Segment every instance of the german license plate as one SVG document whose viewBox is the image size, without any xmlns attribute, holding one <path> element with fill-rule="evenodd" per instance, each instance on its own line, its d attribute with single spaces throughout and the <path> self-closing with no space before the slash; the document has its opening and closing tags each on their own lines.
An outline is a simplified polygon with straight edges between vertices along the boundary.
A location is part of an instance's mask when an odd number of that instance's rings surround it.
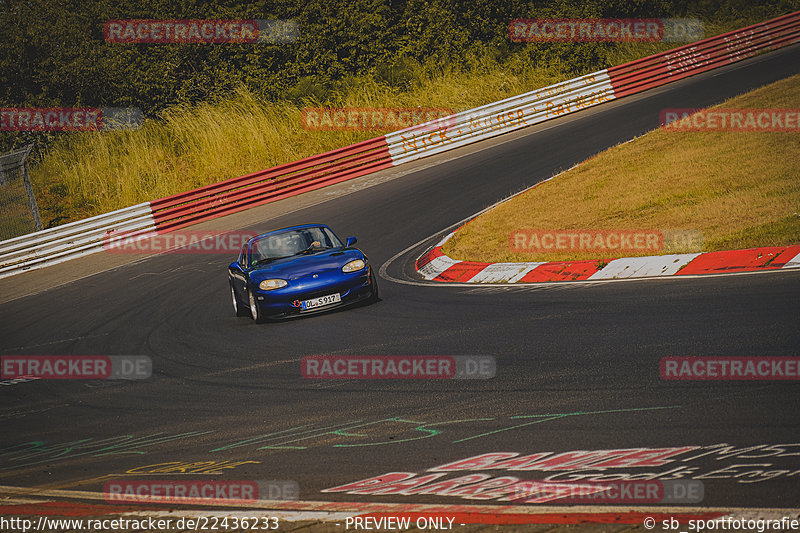
<svg viewBox="0 0 800 533">
<path fill-rule="evenodd" d="M 341 295 L 338 293 L 334 293 L 334 294 L 322 296 L 317 298 L 302 301 L 302 309 L 304 310 L 316 308 L 325 306 L 333 304 L 341 301 Z"/>
</svg>

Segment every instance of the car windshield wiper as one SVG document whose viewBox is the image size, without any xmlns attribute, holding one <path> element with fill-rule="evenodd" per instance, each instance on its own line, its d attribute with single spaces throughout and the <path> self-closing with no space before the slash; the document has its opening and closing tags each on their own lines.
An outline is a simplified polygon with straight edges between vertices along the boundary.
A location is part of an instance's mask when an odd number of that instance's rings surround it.
<svg viewBox="0 0 800 533">
<path fill-rule="evenodd" d="M 311 251 L 319 251 L 331 248 L 327 246 L 323 246 L 317 247 L 312 244 L 312 245 L 301 251 L 294 254 L 295 255 L 300 255 L 305 254 Z"/>
<path fill-rule="evenodd" d="M 276 260 L 285 258 L 291 256 L 280 256 L 276 257 L 270 257 L 261 259 L 256 262 L 253 266 L 255 266 L 272 262 Z"/>
</svg>

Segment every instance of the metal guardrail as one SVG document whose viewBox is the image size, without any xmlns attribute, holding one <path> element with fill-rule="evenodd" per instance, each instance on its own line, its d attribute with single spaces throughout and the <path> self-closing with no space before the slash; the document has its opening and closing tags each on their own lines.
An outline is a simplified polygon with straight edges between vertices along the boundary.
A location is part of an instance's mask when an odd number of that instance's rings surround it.
<svg viewBox="0 0 800 533">
<path fill-rule="evenodd" d="M 55 264 L 68 260 L 101 251 L 110 237 L 123 233 L 127 236 L 155 231 L 156 227 L 152 215 L 149 202 L 141 204 L 23 236 L 0 242 L 0 278 L 31 269 Z"/>
<path fill-rule="evenodd" d="M 445 151 L 526 127 L 608 101 L 637 93 L 748 58 L 761 52 L 786 46 L 800 41 L 800 11 L 764 22 L 603 70 L 454 115 L 445 131 L 424 131 L 424 125 L 391 133 L 386 136 L 394 163 L 398 164 Z"/>
<path fill-rule="evenodd" d="M 456 114 L 442 121 L 449 121 L 446 130 L 425 131 L 423 125 L 387 134 L 386 138 L 389 145 L 389 151 L 395 164 L 399 164 L 446 151 L 527 127 L 554 118 L 616 98 L 606 70 L 597 72 Z"/>
<path fill-rule="evenodd" d="M 218 217 L 364 175 L 393 166 L 383 136 L 251 174 L 150 202 L 158 231 L 170 231 L 206 220 Z"/>
<path fill-rule="evenodd" d="M 760 53 L 800 42 L 800 11 L 627 63 L 456 114 L 446 119 L 416 126 L 318 155 L 157 200 L 7 241 L 0 242 L 0 277 L 82 256 L 102 250 L 104 239 L 119 232 L 166 232 L 302 193 L 507 133 L 608 101 L 624 97 L 746 59 Z"/>
<path fill-rule="evenodd" d="M 763 52 L 776 49 L 796 43 L 800 38 L 800 12 L 790 14 L 706 39 L 608 69 L 617 99 L 626 96 L 743 60 Z"/>
</svg>

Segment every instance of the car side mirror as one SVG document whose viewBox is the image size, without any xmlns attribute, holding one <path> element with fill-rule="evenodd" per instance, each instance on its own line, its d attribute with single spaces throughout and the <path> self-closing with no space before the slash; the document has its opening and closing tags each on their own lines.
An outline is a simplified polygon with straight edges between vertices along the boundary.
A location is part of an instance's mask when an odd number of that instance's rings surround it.
<svg viewBox="0 0 800 533">
<path fill-rule="evenodd" d="M 346 247 L 349 247 L 353 245 L 357 242 L 357 238 L 354 236 L 350 236 L 346 238 Z"/>
</svg>

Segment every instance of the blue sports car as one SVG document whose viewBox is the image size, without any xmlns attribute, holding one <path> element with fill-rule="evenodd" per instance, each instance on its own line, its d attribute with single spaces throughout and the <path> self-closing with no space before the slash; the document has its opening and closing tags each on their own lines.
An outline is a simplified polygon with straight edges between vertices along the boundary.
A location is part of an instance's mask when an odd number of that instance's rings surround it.
<svg viewBox="0 0 800 533">
<path fill-rule="evenodd" d="M 228 266 L 232 302 L 236 316 L 249 316 L 257 322 L 275 318 L 287 318 L 324 311 L 361 302 L 374 302 L 379 298 L 376 277 L 364 253 L 353 246 L 357 238 L 349 236 L 344 244 L 327 225 L 310 224 L 279 229 L 256 236 L 243 245 L 238 260 Z"/>
</svg>

